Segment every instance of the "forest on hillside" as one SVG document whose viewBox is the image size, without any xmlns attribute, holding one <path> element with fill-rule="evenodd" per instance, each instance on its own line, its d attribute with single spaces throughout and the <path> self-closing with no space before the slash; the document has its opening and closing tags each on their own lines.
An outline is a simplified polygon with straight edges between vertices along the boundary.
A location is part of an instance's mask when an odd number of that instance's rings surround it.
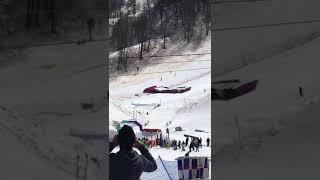
<svg viewBox="0 0 320 180">
<path fill-rule="evenodd" d="M 89 25 L 95 35 L 96 33 L 103 34 L 107 31 L 107 18 L 108 1 L 104 0 L 69 0 L 65 1 L 61 0 L 27 0 L 23 1 L 15 0 L 0 0 L 0 36 L 3 38 L 9 38 L 14 39 L 13 37 L 24 36 L 26 39 L 32 36 L 33 39 L 45 39 L 46 36 L 52 36 L 56 38 L 67 39 L 71 37 L 75 39 L 79 39 L 83 38 L 88 39 Z M 85 35 L 87 37 L 80 37 Z"/>
<path fill-rule="evenodd" d="M 162 45 L 161 44 L 162 49 L 167 49 L 167 38 L 176 34 L 177 33 L 183 33 L 184 39 L 188 43 L 190 43 L 192 37 L 196 36 L 195 30 L 199 24 L 205 26 L 205 35 L 209 35 L 210 25 L 210 17 L 208 0 L 147 0 L 143 1 L 131 0 L 111 0 L 110 5 L 111 12 L 109 18 L 111 44 L 112 44 L 110 51 L 118 51 L 117 62 L 117 70 L 127 72 L 129 64 L 128 58 L 129 54 L 128 50 L 130 46 L 139 45 L 138 56 L 141 61 L 143 58 L 143 54 L 150 52 L 153 39 L 161 39 Z"/>
</svg>

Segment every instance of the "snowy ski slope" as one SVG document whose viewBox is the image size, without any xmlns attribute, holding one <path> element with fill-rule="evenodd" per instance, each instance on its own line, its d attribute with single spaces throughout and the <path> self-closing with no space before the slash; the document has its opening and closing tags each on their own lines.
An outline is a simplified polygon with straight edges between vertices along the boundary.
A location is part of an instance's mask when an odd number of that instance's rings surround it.
<svg viewBox="0 0 320 180">
<path fill-rule="evenodd" d="M 251 80 L 260 80 L 256 91 L 228 102 L 217 101 L 213 102 L 213 121 L 215 129 L 215 141 L 217 152 L 216 167 L 217 179 L 282 179 L 317 179 L 315 167 L 319 159 L 318 148 L 319 135 L 318 131 L 319 127 L 317 121 L 320 112 L 316 110 L 319 106 L 319 93 L 320 87 L 318 81 L 320 64 L 318 60 L 320 43 L 318 36 L 319 30 L 319 23 L 315 23 L 250 29 L 242 29 L 231 31 L 223 31 L 215 33 L 215 53 L 216 71 L 219 76 L 215 76 L 214 81 L 230 79 Z M 217 21 L 221 26 L 232 26 L 249 25 L 318 19 L 320 18 L 317 8 L 320 1 L 271 1 L 255 3 L 247 3 L 225 6 L 224 11 L 219 14 L 221 18 L 217 17 Z M 243 148 L 240 152 L 234 143 L 237 139 L 237 131 L 235 119 L 239 120 Z M 298 86 L 303 86 L 305 98 L 299 97 Z M 248 57 L 242 59 L 241 54 Z"/>
<path fill-rule="evenodd" d="M 145 79 L 139 80 L 139 75 L 135 77 L 135 81 L 131 82 L 128 80 L 119 87 L 111 85 L 120 83 L 118 82 L 112 82 L 109 88 L 111 105 L 109 107 L 110 117 L 110 121 L 121 121 L 125 118 L 133 118 L 133 111 L 138 111 L 142 114 L 140 116 L 138 112 L 138 120 L 148 124 L 145 128 L 160 128 L 165 133 L 165 129 L 168 127 L 170 131 L 170 138 L 178 140 L 185 141 L 184 134 L 188 134 L 201 137 L 204 144 L 207 137 L 211 138 L 211 119 L 210 115 L 211 107 L 211 98 L 210 93 L 211 83 L 211 61 L 196 61 L 204 59 L 212 59 L 210 54 L 193 57 L 187 57 L 194 62 L 185 63 L 174 69 L 167 69 L 165 65 L 157 68 L 156 72 L 169 71 L 173 72 L 158 73 L 154 75 L 140 75 Z M 181 94 L 143 94 L 142 92 L 144 89 L 153 85 L 173 87 L 184 86 L 191 86 L 191 90 Z M 177 151 L 158 148 L 151 148 L 150 151 L 156 158 L 159 154 L 165 160 L 173 160 L 180 156 L 184 156 L 185 151 L 177 150 Z M 190 48 L 189 53 L 211 53 L 211 39 L 209 36 L 198 49 L 193 52 Z M 210 156 L 211 152 L 211 148 L 204 147 L 200 152 L 189 154 L 192 156 Z M 154 109 L 147 105 L 160 103 L 160 107 Z M 185 57 L 174 57 L 175 61 L 183 61 Z M 184 130 L 176 133 L 174 129 L 179 126 Z M 207 132 L 195 132 L 196 129 L 205 131 Z M 170 63 L 170 56 L 165 60 Z M 141 105 L 137 106 L 132 104 L 145 104 L 145 106 Z M 196 70 L 180 71 L 188 69 L 194 69 Z M 139 97 L 134 95 L 139 93 Z"/>
</svg>

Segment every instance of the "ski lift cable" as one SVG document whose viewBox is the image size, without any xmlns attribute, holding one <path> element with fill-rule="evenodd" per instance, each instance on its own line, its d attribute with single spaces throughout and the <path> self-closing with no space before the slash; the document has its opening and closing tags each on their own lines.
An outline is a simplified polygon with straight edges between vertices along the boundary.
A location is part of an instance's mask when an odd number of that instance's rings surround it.
<svg viewBox="0 0 320 180">
<path fill-rule="evenodd" d="M 168 64 L 173 63 L 177 63 L 192 62 L 200 62 L 211 61 L 211 58 L 210 60 L 208 59 L 206 60 L 196 60 L 182 61 L 175 61 L 169 62 L 171 61 L 163 62 L 157 62 L 153 63 L 151 62 L 147 64 L 163 64 L 170 63 Z"/>
<path fill-rule="evenodd" d="M 78 44 L 80 44 L 79 40 L 64 40 L 62 41 L 44 42 L 34 43 L 30 43 L 19 45 L 12 45 L 7 47 L 3 47 L 3 49 L 9 49 L 7 50 L 14 49 L 26 48 L 37 47 L 49 46 L 60 45 Z M 106 42 L 109 40 L 106 38 L 97 38 L 90 41 L 83 42 L 83 44 L 95 42 Z"/>
<path fill-rule="evenodd" d="M 144 56 L 141 58 L 150 58 L 154 57 L 158 58 L 165 57 L 180 56 L 196 56 L 212 54 L 213 53 L 210 52 L 206 53 L 198 53 L 182 54 L 176 54 L 162 55 L 158 55 Z M 135 56 L 130 56 L 128 57 L 124 57 L 127 58 L 140 58 L 139 56 L 133 57 Z M 109 59 L 114 59 L 119 57 L 109 57 Z"/>
<path fill-rule="evenodd" d="M 191 71 L 197 70 L 208 69 L 212 69 L 210 68 L 195 68 L 193 69 L 186 69 L 176 70 L 172 71 L 174 70 L 168 71 L 161 71 L 157 72 L 143 73 L 135 74 L 119 75 L 110 76 L 108 77 L 113 77 L 128 76 L 135 76 L 149 74 L 154 74 L 165 73 L 172 72 Z"/>
<path fill-rule="evenodd" d="M 213 27 L 212 32 L 225 31 L 235 30 L 250 29 L 254 29 L 272 27 L 282 26 L 289 25 L 308 24 L 316 23 L 320 23 L 320 19 L 310 19 L 312 20 L 297 21 L 274 23 L 263 24 L 251 25 L 244 26 L 230 27 L 214 28 Z M 27 45 L 18 45 L 4 48 L 7 49 L 26 48 L 32 47 L 45 46 L 57 45 L 72 44 L 76 44 L 80 42 L 77 40 L 69 40 L 65 41 L 50 42 L 38 43 L 31 43 Z M 187 54 L 181 55 L 183 54 L 177 55 L 167 55 L 149 56 L 145 56 L 142 58 L 153 57 L 158 57 L 156 58 L 175 56 L 186 56 L 197 55 L 201 55 L 212 54 L 210 53 L 203 53 L 199 54 Z M 99 42 L 104 41 L 106 42 L 111 39 L 108 38 L 102 38 L 94 40 L 88 42 Z M 129 58 L 141 58 L 139 57 L 126 57 Z M 113 59 L 110 56 L 109 59 Z M 115 58 L 117 57 L 112 57 Z"/>
<path fill-rule="evenodd" d="M 202 60 L 197 60 L 181 61 L 175 61 L 169 62 L 171 61 L 161 62 L 147 62 L 147 64 L 174 64 L 174 63 L 176 64 L 188 62 L 207 62 L 212 60 L 210 59 L 200 59 Z M 108 63 L 102 63 L 104 64 L 99 64 L 93 65 L 89 67 L 84 68 L 80 70 L 74 71 L 73 74 L 85 72 L 90 70 L 97 69 L 103 67 L 107 67 L 108 65 Z"/>
<path fill-rule="evenodd" d="M 230 27 L 214 28 L 212 30 L 213 32 L 222 31 L 234 30 L 251 29 L 256 29 L 261 28 L 274 27 L 281 26 L 292 25 L 305 24 L 320 23 L 320 19 L 312 19 L 310 20 L 292 21 L 286 22 L 274 23 L 258 24 L 254 25 L 250 25 L 234 27 Z"/>
<path fill-rule="evenodd" d="M 191 60 L 175 61 L 166 61 L 158 62 L 154 61 L 156 62 L 149 61 L 142 63 L 145 64 L 164 64 L 177 63 L 192 62 L 201 62 L 212 61 L 212 59 L 201 59 L 197 60 Z M 95 66 L 108 65 L 108 63 L 102 63 L 104 64 L 94 65 Z M 109 65 L 112 66 L 114 65 Z"/>
<path fill-rule="evenodd" d="M 221 4 L 236 3 L 249 3 L 253 2 L 251 3 L 258 2 L 263 2 L 267 1 L 267 2 L 272 0 L 233 0 L 227 1 L 229 0 L 225 1 L 227 0 L 223 1 L 215 1 L 211 3 L 214 4 Z"/>
</svg>

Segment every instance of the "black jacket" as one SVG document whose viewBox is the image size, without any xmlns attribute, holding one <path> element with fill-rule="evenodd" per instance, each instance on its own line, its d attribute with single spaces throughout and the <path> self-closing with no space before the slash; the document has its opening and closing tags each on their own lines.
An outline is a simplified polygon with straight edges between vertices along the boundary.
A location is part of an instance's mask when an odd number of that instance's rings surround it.
<svg viewBox="0 0 320 180">
<path fill-rule="evenodd" d="M 142 175 L 142 172 L 152 172 L 156 170 L 157 166 L 156 162 L 152 156 L 147 149 L 143 146 L 139 148 L 139 150 L 142 155 L 140 155 L 135 151 L 133 150 L 128 152 L 126 151 L 121 151 L 121 150 L 116 153 L 110 153 L 109 156 L 109 179 L 112 180 L 139 180 L 141 175 Z M 114 149 L 115 145 L 113 143 L 109 143 L 109 152 L 110 152 Z"/>
</svg>

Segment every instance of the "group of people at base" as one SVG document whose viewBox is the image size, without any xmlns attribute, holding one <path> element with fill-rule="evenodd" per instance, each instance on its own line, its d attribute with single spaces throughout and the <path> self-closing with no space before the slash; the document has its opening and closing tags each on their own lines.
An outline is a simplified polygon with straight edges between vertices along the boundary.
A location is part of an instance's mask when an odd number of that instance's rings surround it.
<svg viewBox="0 0 320 180">
<path fill-rule="evenodd" d="M 115 136 L 112 142 L 109 142 L 109 180 L 139 180 L 143 172 L 152 172 L 157 170 L 157 164 L 155 160 L 149 151 L 146 145 L 149 139 L 145 138 L 138 140 L 133 130 L 130 126 L 124 125 L 119 131 L 118 135 Z M 188 154 L 193 150 L 202 147 L 202 138 L 191 138 L 187 137 L 185 142 L 178 141 L 174 140 L 170 141 L 161 138 L 163 142 L 161 143 L 160 139 L 152 140 L 160 144 L 164 147 L 173 147 L 175 150 L 181 147 L 183 152 L 188 145 L 190 139 L 189 149 L 191 150 L 186 154 Z M 116 153 L 112 153 L 113 149 L 118 146 L 120 146 L 120 150 Z M 138 154 L 137 151 L 133 150 L 133 147 L 137 148 L 141 154 Z M 210 143 L 210 138 L 207 138 L 207 147 Z"/>
<path fill-rule="evenodd" d="M 189 151 L 194 151 L 199 152 L 199 148 L 202 148 L 202 138 L 192 138 L 186 137 L 186 141 L 177 140 L 173 139 L 173 140 L 162 138 L 158 138 L 154 140 L 149 140 L 149 139 L 145 137 L 143 138 L 138 138 L 138 142 L 139 141 L 147 148 L 151 148 L 156 146 L 160 146 L 162 148 L 171 148 L 174 150 L 180 149 L 183 151 L 185 151 L 189 144 Z M 207 147 L 209 147 L 210 143 L 210 138 L 207 138 Z M 189 142 L 190 140 L 190 144 Z"/>
</svg>

